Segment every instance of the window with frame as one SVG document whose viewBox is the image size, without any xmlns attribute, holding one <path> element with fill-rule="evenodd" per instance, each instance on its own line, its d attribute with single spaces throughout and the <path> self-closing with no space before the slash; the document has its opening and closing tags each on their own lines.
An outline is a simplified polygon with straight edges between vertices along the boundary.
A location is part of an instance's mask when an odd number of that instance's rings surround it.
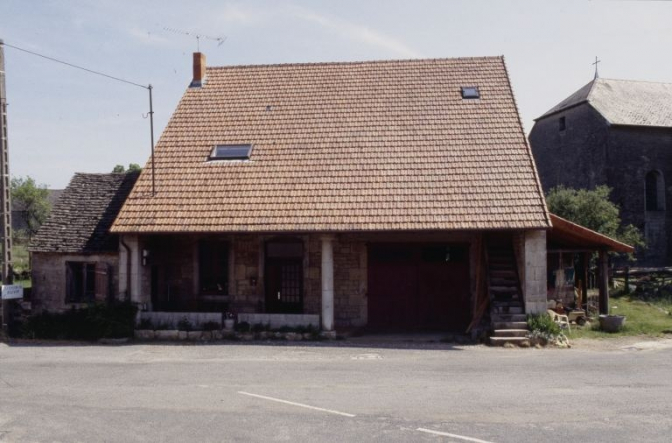
<svg viewBox="0 0 672 443">
<path fill-rule="evenodd" d="M 228 295 L 229 269 L 229 247 L 228 242 L 209 239 L 199 241 L 199 286 L 201 295 Z"/>
<path fill-rule="evenodd" d="M 646 174 L 645 181 L 645 203 L 646 211 L 661 211 L 665 210 L 665 188 L 663 176 L 659 171 L 651 171 Z"/>
<path fill-rule="evenodd" d="M 85 303 L 93 301 L 96 295 L 96 263 L 80 262 L 66 262 L 66 301 L 72 303 Z"/>
<path fill-rule="evenodd" d="M 464 87 L 461 87 L 461 93 L 462 99 L 468 100 L 479 99 L 480 97 L 480 91 L 478 87 L 476 86 L 468 86 Z"/>
<path fill-rule="evenodd" d="M 211 152 L 208 160 L 249 160 L 251 153 L 252 149 L 252 145 L 246 144 L 247 145 L 240 144 L 242 145 L 216 145 Z"/>
</svg>

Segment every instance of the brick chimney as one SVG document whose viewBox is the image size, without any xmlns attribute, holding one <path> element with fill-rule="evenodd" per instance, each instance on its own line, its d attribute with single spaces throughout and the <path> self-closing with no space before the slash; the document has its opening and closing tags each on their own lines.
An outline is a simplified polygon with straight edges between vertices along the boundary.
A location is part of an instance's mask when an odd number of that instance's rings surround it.
<svg viewBox="0 0 672 443">
<path fill-rule="evenodd" d="M 204 54 L 196 51 L 193 55 L 193 79 L 191 83 L 190 87 L 201 87 L 205 82 L 206 62 L 206 58 Z"/>
</svg>

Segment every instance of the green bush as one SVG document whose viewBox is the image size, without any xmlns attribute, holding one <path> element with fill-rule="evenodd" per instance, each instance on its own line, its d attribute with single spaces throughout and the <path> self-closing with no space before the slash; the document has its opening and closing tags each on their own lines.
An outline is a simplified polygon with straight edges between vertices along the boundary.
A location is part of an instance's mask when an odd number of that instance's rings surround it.
<svg viewBox="0 0 672 443">
<path fill-rule="evenodd" d="M 540 314 L 531 314 L 527 316 L 527 323 L 529 328 L 531 332 L 537 331 L 552 336 L 556 336 L 561 334 L 561 329 L 559 325 L 554 321 L 548 313 L 544 313 Z"/>
<path fill-rule="evenodd" d="M 221 330 L 222 328 L 220 323 L 215 321 L 209 321 L 204 323 L 203 323 L 201 328 L 205 331 L 212 331 Z"/>
<path fill-rule="evenodd" d="M 270 331 L 271 329 L 269 324 L 259 323 L 257 323 L 253 325 L 252 324 L 251 331 L 256 333 L 261 332 Z"/>
<path fill-rule="evenodd" d="M 182 317 L 177 323 L 177 329 L 181 331 L 191 331 L 193 330 L 193 326 L 190 320 L 186 317 Z"/>
<path fill-rule="evenodd" d="M 61 313 L 53 313 L 45 312 L 41 314 L 29 317 L 22 327 L 22 336 L 26 338 L 54 339 L 87 340 L 93 341 L 103 338 L 124 338 L 133 336 L 137 308 L 127 301 L 109 304 L 92 304 L 85 308 L 72 310 Z"/>
<path fill-rule="evenodd" d="M 235 331 L 238 332 L 244 332 L 242 333 L 250 332 L 251 328 L 250 324 L 248 322 L 244 322 L 244 321 L 235 325 Z"/>
</svg>

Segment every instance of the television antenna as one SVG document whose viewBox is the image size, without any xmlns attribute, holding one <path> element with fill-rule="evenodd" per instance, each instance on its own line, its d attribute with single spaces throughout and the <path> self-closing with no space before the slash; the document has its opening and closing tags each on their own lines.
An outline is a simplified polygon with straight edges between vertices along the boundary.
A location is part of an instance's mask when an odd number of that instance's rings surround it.
<svg viewBox="0 0 672 443">
<path fill-rule="evenodd" d="M 216 37 L 190 31 L 185 31 L 180 29 L 169 27 L 163 27 L 163 30 L 174 33 L 196 38 L 197 46 L 197 52 L 200 52 L 200 40 L 201 38 L 218 42 L 217 48 L 223 45 L 227 38 L 226 36 Z"/>
</svg>

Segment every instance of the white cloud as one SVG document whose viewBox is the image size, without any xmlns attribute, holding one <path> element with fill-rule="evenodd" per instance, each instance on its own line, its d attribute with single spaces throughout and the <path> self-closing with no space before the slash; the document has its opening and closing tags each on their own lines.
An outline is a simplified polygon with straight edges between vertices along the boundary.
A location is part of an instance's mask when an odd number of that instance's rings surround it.
<svg viewBox="0 0 672 443">
<path fill-rule="evenodd" d="M 300 7 L 294 7 L 292 16 L 316 24 L 336 32 L 342 36 L 365 44 L 383 49 L 402 57 L 414 58 L 422 56 L 418 52 L 399 40 L 391 36 L 367 27 L 345 21 L 335 17 L 330 17 L 316 13 Z"/>
</svg>

